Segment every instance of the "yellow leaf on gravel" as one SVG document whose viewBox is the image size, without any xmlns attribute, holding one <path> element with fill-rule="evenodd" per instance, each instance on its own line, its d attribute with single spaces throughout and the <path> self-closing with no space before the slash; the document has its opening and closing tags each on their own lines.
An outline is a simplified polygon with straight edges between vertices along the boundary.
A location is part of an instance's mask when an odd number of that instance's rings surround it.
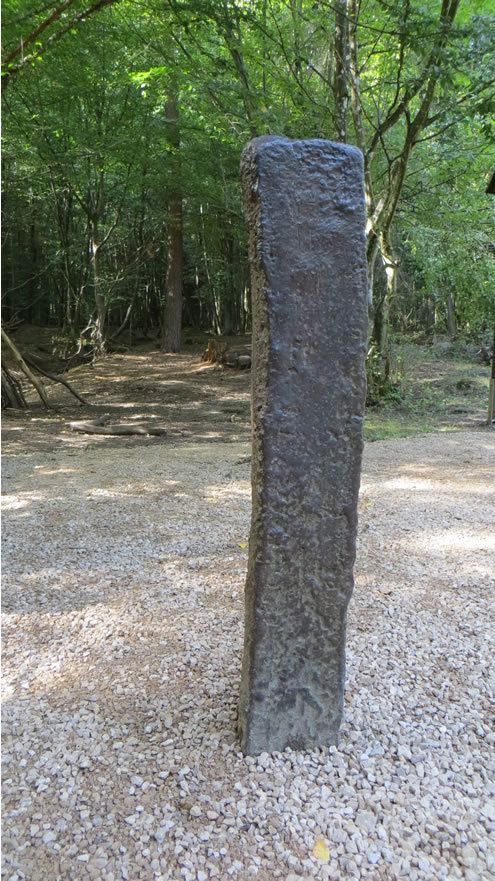
<svg viewBox="0 0 495 881">
<path fill-rule="evenodd" d="M 319 861 L 324 863 L 328 863 L 330 859 L 330 852 L 328 846 L 326 842 L 323 838 L 317 838 L 313 850 L 313 856 Z"/>
<path fill-rule="evenodd" d="M 244 549 L 248 547 L 248 543 L 239 543 L 238 547 L 239 546 L 242 549 Z"/>
</svg>

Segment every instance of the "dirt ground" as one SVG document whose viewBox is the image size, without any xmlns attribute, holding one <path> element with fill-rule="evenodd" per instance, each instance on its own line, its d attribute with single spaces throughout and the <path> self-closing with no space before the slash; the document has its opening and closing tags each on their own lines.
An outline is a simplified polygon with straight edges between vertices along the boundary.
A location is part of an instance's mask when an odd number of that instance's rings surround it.
<svg viewBox="0 0 495 881">
<path fill-rule="evenodd" d="M 495 574 L 495 433 L 487 429 L 375 442 L 366 446 L 362 479 L 356 585 L 349 616 L 346 716 L 339 753 L 322 750 L 299 759 L 289 753 L 249 763 L 237 752 L 235 726 L 250 508 L 249 463 L 249 375 L 201 365 L 196 354 L 164 357 L 157 352 L 140 351 L 77 370 L 70 377 L 95 408 L 78 407 L 62 389 L 49 389 L 60 410 L 46 415 L 37 404 L 30 413 L 4 419 L 4 877 L 30 881 L 203 881 L 207 879 L 368 879 L 372 880 L 495 879 L 489 840 L 495 828 L 493 797 L 493 732 L 489 715 Z M 166 437 L 96 437 L 70 432 L 68 419 L 94 418 L 95 413 L 167 424 Z M 319 836 L 329 844 L 328 860 L 314 856 Z"/>
<path fill-rule="evenodd" d="M 222 443 L 249 437 L 250 403 L 250 371 L 237 371 L 201 362 L 199 350 L 179 355 L 164 355 L 147 344 L 123 355 L 115 354 L 93 365 L 82 366 L 71 371 L 66 377 L 74 387 L 89 403 L 88 407 L 80 405 L 62 386 L 46 381 L 50 399 L 56 409 L 46 412 L 34 394 L 29 394 L 30 408 L 27 413 L 10 411 L 3 420 L 4 453 L 27 448 L 45 450 L 71 445 L 78 448 L 91 444 L 122 448 L 142 443 L 140 438 L 92 437 L 74 434 L 67 427 L 68 421 L 91 419 L 107 414 L 117 421 L 145 421 L 168 426 L 170 442 L 217 440 Z M 23 435 L 29 432 L 29 441 Z"/>
<path fill-rule="evenodd" d="M 214 437 L 220 441 L 247 438 L 249 434 L 250 371 L 238 371 L 202 363 L 201 356 L 209 338 L 185 333 L 184 352 L 177 356 L 162 355 L 154 342 L 138 345 L 122 354 L 114 354 L 92 366 L 80 366 L 65 376 L 92 406 L 82 407 L 61 387 L 47 381 L 50 400 L 56 405 L 57 411 L 47 414 L 34 394 L 29 391 L 30 410 L 29 414 L 9 414 L 4 420 L 4 439 L 11 444 L 27 426 L 34 445 L 39 443 L 41 448 L 53 444 L 85 442 L 67 438 L 65 428 L 70 420 L 91 419 L 105 415 L 123 421 L 148 419 L 156 424 L 166 423 L 170 436 L 178 440 L 196 437 L 199 441 Z M 445 352 L 445 341 L 430 346 L 400 341 L 394 344 L 395 364 L 400 382 L 398 395 L 366 410 L 365 438 L 372 441 L 442 431 L 474 430 L 482 427 L 486 417 L 488 394 L 489 368 L 475 358 L 476 346 L 459 343 Z M 22 325 L 15 336 L 18 345 L 48 364 L 54 373 L 62 363 L 49 354 L 54 344 L 54 329 Z M 225 338 L 228 348 L 242 350 L 250 344 L 250 336 Z M 100 442 L 106 446 L 116 444 L 108 437 Z"/>
</svg>

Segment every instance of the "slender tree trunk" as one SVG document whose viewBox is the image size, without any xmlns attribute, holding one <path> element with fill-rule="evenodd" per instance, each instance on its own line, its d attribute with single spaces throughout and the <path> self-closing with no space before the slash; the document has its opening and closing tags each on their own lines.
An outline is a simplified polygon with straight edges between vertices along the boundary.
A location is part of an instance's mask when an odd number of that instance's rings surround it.
<svg viewBox="0 0 495 881">
<path fill-rule="evenodd" d="M 427 298 L 426 307 L 426 333 L 430 336 L 434 333 L 436 316 L 435 299 L 431 296 Z"/>
<path fill-rule="evenodd" d="M 259 104 L 255 89 L 252 88 L 244 56 L 240 17 L 239 12 L 234 5 L 230 7 L 225 3 L 224 13 L 221 19 L 221 32 L 233 61 L 236 70 L 246 118 L 250 131 L 251 137 L 257 137 L 260 133 Z"/>
<path fill-rule="evenodd" d="M 71 333 L 75 332 L 77 321 L 77 298 L 75 277 L 71 261 L 70 252 L 73 235 L 72 227 L 73 215 L 73 198 L 71 190 L 66 186 L 58 186 L 53 170 L 49 168 L 50 181 L 56 214 L 60 245 L 61 263 L 60 272 L 61 280 L 60 285 L 61 293 L 61 307 L 62 327 Z"/>
<path fill-rule="evenodd" d="M 9 408 L 14 409 L 27 409 L 27 403 L 20 382 L 15 378 L 6 365 L 2 362 L 1 371 L 1 406 L 2 410 Z"/>
<path fill-rule="evenodd" d="M 212 318 L 211 325 L 213 330 L 219 337 L 222 333 L 221 314 L 221 299 L 217 292 L 215 285 L 212 290 Z"/>
<path fill-rule="evenodd" d="M 383 295 L 374 302 L 372 341 L 381 356 L 385 377 L 389 376 L 390 370 L 389 319 L 391 305 L 397 294 L 397 279 L 399 263 L 388 234 L 383 231 L 380 235 L 380 251 L 384 264 L 386 279 L 386 287 Z"/>
<path fill-rule="evenodd" d="M 30 205 L 31 212 L 31 220 L 29 226 L 29 267 L 28 285 L 29 321 L 35 325 L 37 314 L 39 315 L 39 306 L 37 302 L 38 282 L 38 270 L 40 263 L 40 244 L 36 221 L 32 205 Z"/>
<path fill-rule="evenodd" d="M 70 266 L 66 251 L 63 258 L 64 274 L 63 286 L 65 293 L 65 298 L 63 306 L 63 327 L 70 331 L 74 330 L 73 299 L 70 280 Z"/>
<path fill-rule="evenodd" d="M 223 240 L 225 265 L 226 269 L 225 278 L 221 293 L 221 323 L 222 333 L 226 335 L 232 334 L 234 329 L 235 301 L 234 255 L 234 241 L 229 228 L 229 223 L 224 228 Z"/>
<path fill-rule="evenodd" d="M 303 80 L 304 76 L 303 43 L 304 25 L 302 11 L 302 0 L 290 0 L 290 7 L 292 20 L 293 40 L 293 60 L 291 66 L 291 71 L 295 80 L 296 86 L 292 95 L 292 99 L 295 105 L 303 111 L 305 105 L 304 84 Z"/>
<path fill-rule="evenodd" d="M 44 405 L 48 410 L 50 406 L 45 389 L 42 382 L 34 375 L 28 366 L 17 348 L 2 327 L 1 332 L 2 345 L 6 346 L 17 366 L 36 390 Z"/>
<path fill-rule="evenodd" d="M 454 301 L 450 291 L 447 294 L 446 306 L 447 308 L 447 326 L 448 336 L 453 339 L 457 336 L 458 329 L 457 328 L 457 324 Z"/>
<path fill-rule="evenodd" d="M 333 88 L 335 108 L 335 135 L 338 141 L 347 142 L 347 123 L 349 104 L 349 86 L 350 66 L 349 43 L 349 19 L 348 0 L 335 0 L 335 33 L 334 52 L 335 58 L 334 67 Z"/>
<path fill-rule="evenodd" d="M 266 71 L 268 64 L 267 39 L 267 0 L 262 0 L 262 32 L 261 36 L 262 40 L 262 93 L 264 102 L 267 102 L 267 78 Z"/>
<path fill-rule="evenodd" d="M 373 305 L 373 342 L 382 356 L 385 371 L 389 368 L 390 362 L 388 348 L 388 322 L 391 303 L 395 295 L 397 283 L 397 261 L 390 245 L 389 236 L 401 195 L 411 153 L 418 142 L 422 131 L 430 124 L 429 116 L 441 70 L 442 53 L 446 44 L 460 4 L 460 0 L 442 0 L 438 32 L 430 52 L 426 56 L 422 73 L 415 84 L 406 86 L 402 76 L 403 63 L 407 47 L 404 36 L 399 40 L 399 57 L 398 76 L 394 98 L 383 118 L 377 120 L 374 133 L 368 143 L 365 133 L 363 103 L 361 94 L 358 34 L 360 3 L 356 0 L 348 0 L 349 46 L 349 58 L 351 103 L 357 143 L 364 155 L 365 193 L 368 218 L 367 252 L 368 256 L 368 267 L 372 266 L 378 242 L 384 262 L 387 279 L 386 295 Z M 376 150 L 387 132 L 394 129 L 397 124 L 401 125 L 404 135 L 402 146 L 393 159 L 388 157 L 388 184 L 379 198 L 375 198 L 372 177 L 372 165 Z M 402 6 L 404 35 L 411 5 L 409 0 L 404 0 Z M 413 112 L 412 99 L 416 99 Z M 342 9 L 341 1 L 338 8 Z"/>
<path fill-rule="evenodd" d="M 63 288 L 65 292 L 65 298 L 63 308 L 63 324 L 70 332 L 74 332 L 76 325 L 76 317 L 75 313 L 76 301 L 73 284 L 73 269 L 71 264 L 70 253 L 72 218 L 72 195 L 70 191 L 65 191 L 62 196 L 60 207 L 57 201 L 57 207 L 59 222 L 59 226 L 63 256 L 62 260 L 63 266 Z"/>
<path fill-rule="evenodd" d="M 181 352 L 181 339 L 183 296 L 183 217 L 182 194 L 180 184 L 179 152 L 180 148 L 179 113 L 177 92 L 174 87 L 173 93 L 167 102 L 165 110 L 165 114 L 169 127 L 169 141 L 175 153 L 175 183 L 169 194 L 168 203 L 167 266 L 165 285 L 165 298 L 162 325 L 162 336 L 161 351 L 166 352 Z"/>
<path fill-rule="evenodd" d="M 92 272 L 96 313 L 93 335 L 94 351 L 95 358 L 101 356 L 106 352 L 105 330 L 107 313 L 107 304 L 106 299 L 102 291 L 99 264 L 99 257 L 100 243 L 98 223 L 98 219 L 93 219 L 91 227 L 91 266 Z"/>
<path fill-rule="evenodd" d="M 489 389 L 489 395 L 487 421 L 489 426 L 492 427 L 495 415 L 495 326 L 494 324 L 493 346 L 491 364 L 491 373 Z"/>
</svg>

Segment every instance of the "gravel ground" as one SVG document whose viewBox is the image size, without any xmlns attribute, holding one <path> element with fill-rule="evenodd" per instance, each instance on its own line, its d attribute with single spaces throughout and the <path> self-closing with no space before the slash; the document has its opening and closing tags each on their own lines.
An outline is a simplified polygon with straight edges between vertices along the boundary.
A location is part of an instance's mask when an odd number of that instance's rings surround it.
<svg viewBox="0 0 495 881">
<path fill-rule="evenodd" d="M 484 431 L 375 443 L 367 447 L 364 467 L 356 587 L 349 617 L 346 717 L 339 749 L 244 758 L 236 750 L 235 721 L 242 635 L 242 599 L 249 520 L 249 445 L 239 442 L 143 441 L 116 445 L 56 446 L 52 450 L 20 453 L 5 461 L 4 568 L 4 877 L 10 881 L 94 880 L 99 881 L 206 881 L 210 879 L 387 879 L 488 881 L 495 878 L 494 730 L 488 705 L 493 694 L 490 620 L 495 579 L 494 436 Z"/>
</svg>

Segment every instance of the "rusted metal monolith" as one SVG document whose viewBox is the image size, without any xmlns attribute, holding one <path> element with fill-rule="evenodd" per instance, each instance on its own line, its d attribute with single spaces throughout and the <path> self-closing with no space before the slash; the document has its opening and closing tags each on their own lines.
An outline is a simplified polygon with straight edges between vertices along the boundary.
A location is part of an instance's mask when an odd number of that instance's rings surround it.
<svg viewBox="0 0 495 881">
<path fill-rule="evenodd" d="M 342 713 L 345 659 L 346 611 L 353 587 L 358 495 L 361 465 L 367 319 L 364 198 L 362 156 L 356 148 L 323 140 L 291 141 L 277 136 L 252 140 L 243 152 L 241 171 L 249 232 L 253 307 L 253 410 L 252 515 L 246 595 L 245 642 L 240 701 L 240 742 L 245 753 L 312 748 L 336 743 Z"/>
</svg>

